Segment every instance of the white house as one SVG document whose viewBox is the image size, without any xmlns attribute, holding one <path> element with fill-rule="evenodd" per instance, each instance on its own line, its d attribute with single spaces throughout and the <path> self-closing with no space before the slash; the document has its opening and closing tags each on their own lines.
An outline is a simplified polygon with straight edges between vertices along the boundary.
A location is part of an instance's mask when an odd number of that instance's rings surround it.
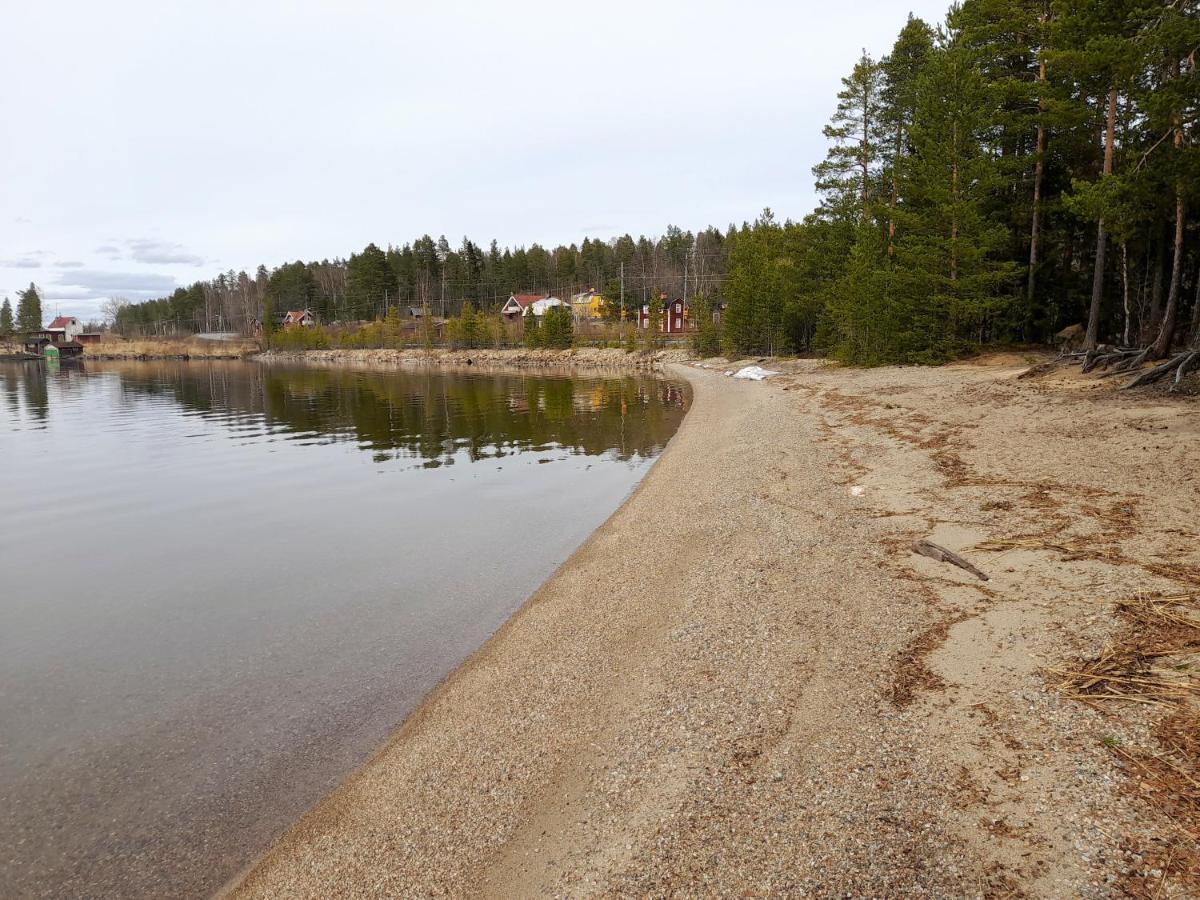
<svg viewBox="0 0 1200 900">
<path fill-rule="evenodd" d="M 74 341 L 83 330 L 82 326 L 76 317 L 70 316 L 57 316 L 49 325 L 46 330 L 50 332 L 54 332 L 61 335 L 61 339 L 55 339 L 55 343 Z"/>
<path fill-rule="evenodd" d="M 532 315 L 539 318 L 543 316 L 551 308 L 556 307 L 565 307 L 568 305 L 558 298 L 550 296 L 534 301 L 527 306 L 524 311 L 524 315 Z"/>
</svg>

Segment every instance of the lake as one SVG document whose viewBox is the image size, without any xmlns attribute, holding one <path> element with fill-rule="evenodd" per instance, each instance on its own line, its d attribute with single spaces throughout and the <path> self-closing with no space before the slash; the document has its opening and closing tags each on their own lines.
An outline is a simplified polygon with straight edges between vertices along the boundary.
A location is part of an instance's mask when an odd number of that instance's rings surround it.
<svg viewBox="0 0 1200 900">
<path fill-rule="evenodd" d="M 650 377 L 581 377 L 436 371 L 375 372 L 237 362 L 137 362 L 50 368 L 41 363 L 0 363 L 0 886 L 2 897 L 205 897 L 239 872 L 285 828 L 370 756 L 430 689 L 485 640 L 627 497 L 682 421 L 688 397 L 682 385 Z"/>
</svg>

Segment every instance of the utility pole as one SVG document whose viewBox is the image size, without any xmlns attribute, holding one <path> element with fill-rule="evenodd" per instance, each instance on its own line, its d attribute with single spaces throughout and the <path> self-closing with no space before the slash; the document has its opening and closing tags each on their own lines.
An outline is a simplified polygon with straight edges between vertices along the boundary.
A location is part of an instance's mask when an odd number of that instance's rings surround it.
<svg viewBox="0 0 1200 900">
<path fill-rule="evenodd" d="M 620 313 L 621 321 L 625 321 L 625 308 L 624 285 L 624 263 L 620 262 Z"/>
</svg>

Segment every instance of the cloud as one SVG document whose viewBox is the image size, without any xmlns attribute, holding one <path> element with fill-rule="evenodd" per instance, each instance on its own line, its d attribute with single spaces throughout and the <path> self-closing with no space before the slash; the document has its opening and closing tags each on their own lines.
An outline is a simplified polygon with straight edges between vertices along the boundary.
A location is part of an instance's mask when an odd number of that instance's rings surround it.
<svg viewBox="0 0 1200 900">
<path fill-rule="evenodd" d="M 47 288 L 47 299 L 81 299 L 123 296 L 132 299 L 149 299 L 169 294 L 177 287 L 174 276 L 157 273 L 134 273 L 114 272 L 84 269 L 75 269 L 60 274 L 52 287 Z"/>
<path fill-rule="evenodd" d="M 11 259 L 0 260 L 0 267 L 25 269 L 40 268 L 42 264 L 40 260 L 33 258 L 41 254 L 36 252 L 31 254 L 27 254 L 17 258 Z"/>
<path fill-rule="evenodd" d="M 112 244 L 105 244 L 96 248 L 94 252 L 97 254 L 106 256 L 112 259 L 117 259 L 121 257 L 121 252 L 120 248 Z"/>
<path fill-rule="evenodd" d="M 181 244 L 145 239 L 132 239 L 125 242 L 130 250 L 130 257 L 134 262 L 156 264 L 172 263 L 198 266 L 204 265 L 205 259 L 199 255 L 188 252 Z"/>
<path fill-rule="evenodd" d="M 83 262 L 71 260 L 64 261 L 56 261 L 52 266 L 63 269 L 70 268 L 81 268 L 85 265 Z"/>
</svg>

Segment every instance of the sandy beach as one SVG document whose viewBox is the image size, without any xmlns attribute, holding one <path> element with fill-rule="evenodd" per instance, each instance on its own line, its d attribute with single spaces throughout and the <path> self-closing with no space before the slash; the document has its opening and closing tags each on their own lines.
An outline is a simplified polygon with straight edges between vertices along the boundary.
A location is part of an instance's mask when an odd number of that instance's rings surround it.
<svg viewBox="0 0 1200 900">
<path fill-rule="evenodd" d="M 694 385 L 693 407 L 669 447 L 629 501 L 476 654 L 431 696 L 369 764 L 292 828 L 229 893 L 236 897 L 815 895 L 1106 897 L 1137 891 L 1169 898 L 1195 891 L 1194 831 L 1135 761 L 1160 753 L 1163 717 L 1195 714 L 1190 704 L 1080 702 L 1064 695 L 1059 674 L 1100 653 L 1130 627 L 1117 603 L 1137 595 L 1200 593 L 1200 550 L 1194 513 L 1200 506 L 1200 411 L 1194 398 L 1117 393 L 1114 384 L 1064 369 L 1021 380 L 1030 359 L 1012 354 L 944 368 L 835 369 L 814 361 L 793 362 L 768 382 L 734 381 L 717 368 L 673 364 L 667 370 Z M 990 576 L 988 580 L 911 552 L 923 537 L 959 553 Z"/>
</svg>

